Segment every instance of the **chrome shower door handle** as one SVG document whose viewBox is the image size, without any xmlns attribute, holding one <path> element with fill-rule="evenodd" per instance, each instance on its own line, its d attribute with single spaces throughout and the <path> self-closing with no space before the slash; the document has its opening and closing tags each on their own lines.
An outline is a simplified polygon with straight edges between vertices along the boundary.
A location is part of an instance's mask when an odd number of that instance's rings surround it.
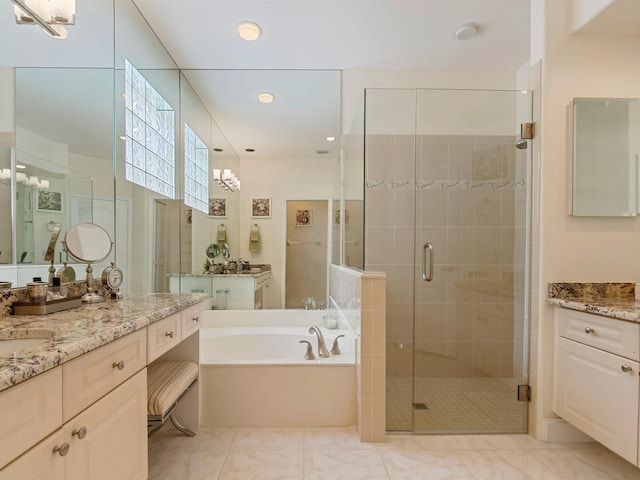
<svg viewBox="0 0 640 480">
<path fill-rule="evenodd" d="M 427 243 L 423 245 L 422 252 L 422 279 L 425 281 L 433 281 L 434 252 L 434 248 L 431 243 L 427 242 Z M 426 262 L 427 254 L 427 250 L 429 250 L 429 272 L 427 276 L 427 267 Z"/>
</svg>

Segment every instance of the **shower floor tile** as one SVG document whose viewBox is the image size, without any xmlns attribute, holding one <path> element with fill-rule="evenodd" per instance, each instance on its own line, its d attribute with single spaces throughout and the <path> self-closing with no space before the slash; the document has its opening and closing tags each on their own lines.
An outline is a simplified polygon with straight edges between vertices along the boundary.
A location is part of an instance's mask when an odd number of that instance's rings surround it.
<svg viewBox="0 0 640 480">
<path fill-rule="evenodd" d="M 413 395 L 413 379 L 409 377 L 387 377 L 387 402 L 386 427 L 388 431 L 412 431 L 419 433 L 518 433 L 526 432 L 526 403 L 517 401 L 517 381 L 509 378 L 444 378 L 416 377 L 415 382 L 415 395 Z M 426 405 L 428 409 L 414 408 L 413 403 Z"/>
</svg>

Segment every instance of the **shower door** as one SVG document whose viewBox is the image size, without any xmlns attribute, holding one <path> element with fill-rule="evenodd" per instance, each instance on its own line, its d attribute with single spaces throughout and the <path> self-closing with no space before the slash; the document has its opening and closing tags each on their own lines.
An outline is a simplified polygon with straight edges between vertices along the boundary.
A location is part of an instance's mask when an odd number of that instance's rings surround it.
<svg viewBox="0 0 640 480">
<path fill-rule="evenodd" d="M 366 143 L 366 184 L 365 193 L 367 246 L 365 252 L 367 269 L 384 269 L 388 274 L 387 313 L 387 429 L 420 433 L 505 433 L 526 432 L 527 403 L 517 401 L 517 385 L 527 383 L 528 355 L 527 323 L 528 299 L 528 214 L 530 149 L 527 142 L 518 142 L 521 122 L 531 122 L 531 93 L 516 91 L 422 90 L 367 90 Z M 391 247 L 386 265 L 377 265 L 376 238 L 385 238 Z"/>
</svg>

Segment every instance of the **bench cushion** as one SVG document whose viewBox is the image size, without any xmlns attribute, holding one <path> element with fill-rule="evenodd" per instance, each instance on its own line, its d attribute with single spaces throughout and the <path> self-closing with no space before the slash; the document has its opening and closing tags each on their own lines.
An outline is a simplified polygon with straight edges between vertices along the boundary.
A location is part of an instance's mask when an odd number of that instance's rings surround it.
<svg viewBox="0 0 640 480">
<path fill-rule="evenodd" d="M 167 412 L 180 396 L 198 377 L 198 366 L 194 363 L 190 362 L 156 361 L 147 367 L 147 382 L 148 404 L 147 402 L 148 415 L 153 415 L 162 416 Z"/>
</svg>

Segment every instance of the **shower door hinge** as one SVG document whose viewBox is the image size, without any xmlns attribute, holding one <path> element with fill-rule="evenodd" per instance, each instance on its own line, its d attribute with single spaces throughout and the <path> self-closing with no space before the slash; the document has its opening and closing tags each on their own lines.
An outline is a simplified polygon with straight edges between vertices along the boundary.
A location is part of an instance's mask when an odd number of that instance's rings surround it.
<svg viewBox="0 0 640 480">
<path fill-rule="evenodd" d="M 531 139 L 535 138 L 535 123 L 531 122 L 527 122 L 525 123 L 521 123 L 521 139 Z"/>
<path fill-rule="evenodd" d="M 522 385 L 518 385 L 518 389 L 517 396 L 518 401 L 531 401 L 531 387 L 528 385 L 524 384 Z"/>
</svg>

